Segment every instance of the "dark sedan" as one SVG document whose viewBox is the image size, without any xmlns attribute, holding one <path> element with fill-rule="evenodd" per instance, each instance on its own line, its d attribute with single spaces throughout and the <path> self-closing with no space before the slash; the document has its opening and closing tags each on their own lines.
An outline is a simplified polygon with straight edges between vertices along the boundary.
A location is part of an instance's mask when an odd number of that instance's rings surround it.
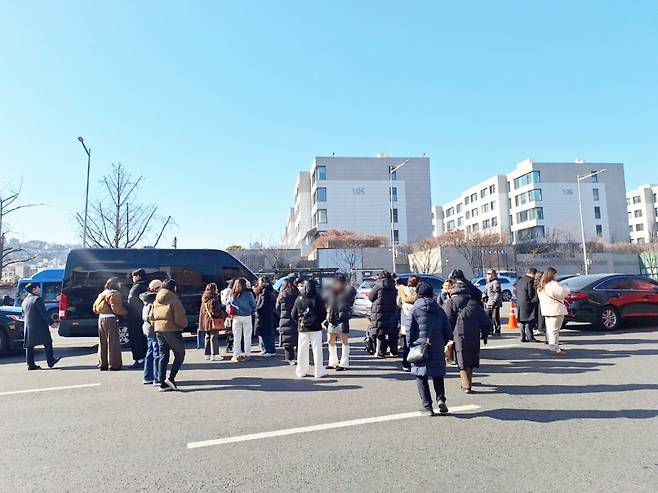
<svg viewBox="0 0 658 493">
<path fill-rule="evenodd" d="M 22 313 L 20 308 L 4 306 L 0 308 L 0 356 L 22 348 L 23 340 L 23 322 L 21 318 Z"/>
<path fill-rule="evenodd" d="M 634 275 L 610 274 L 595 274 L 597 275 L 577 276 L 561 281 L 560 284 L 567 287 L 571 292 L 566 299 L 570 305 L 569 314 L 565 321 L 588 322 L 603 330 L 614 330 L 619 327 L 623 319 L 634 317 L 658 317 L 658 282 L 648 278 Z"/>
</svg>

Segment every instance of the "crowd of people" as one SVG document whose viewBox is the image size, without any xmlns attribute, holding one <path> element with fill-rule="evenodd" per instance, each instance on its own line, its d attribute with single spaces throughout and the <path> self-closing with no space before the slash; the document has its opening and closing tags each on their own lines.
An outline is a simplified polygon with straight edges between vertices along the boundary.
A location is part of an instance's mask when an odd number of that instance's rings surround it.
<svg viewBox="0 0 658 493">
<path fill-rule="evenodd" d="M 487 283 L 483 292 L 466 279 L 462 271 L 454 270 L 445 282 L 441 293 L 435 293 L 430 285 L 413 275 L 405 283 L 388 272 L 381 272 L 368 295 L 372 304 L 365 345 L 366 351 L 378 358 L 401 357 L 401 370 L 415 375 L 424 413 L 435 415 L 429 380 L 435 391 L 439 413 L 447 413 L 444 379 L 448 363 L 458 366 L 462 391 L 472 393 L 474 369 L 479 368 L 481 343 L 486 346 L 489 336 L 500 336 L 501 286 L 495 270 L 487 271 Z M 221 291 L 215 283 L 207 284 L 201 298 L 197 331 L 197 347 L 203 350 L 207 361 L 223 360 L 220 348 L 220 334 L 227 333 L 226 352 L 235 364 L 252 358 L 252 337 L 257 336 L 262 358 L 277 357 L 276 342 L 277 332 L 286 362 L 295 367 L 296 376 L 302 378 L 310 375 L 312 357 L 314 378 L 322 378 L 329 368 L 342 373 L 350 367 L 350 319 L 356 291 L 344 275 L 338 274 L 324 294 L 314 279 L 286 279 L 277 294 L 269 278 L 262 276 L 254 287 L 244 278 L 233 279 Z M 93 304 L 93 311 L 98 317 L 99 339 L 97 365 L 100 371 L 119 371 L 123 366 L 119 334 L 119 318 L 127 321 L 134 367 L 143 369 L 143 384 L 156 386 L 162 392 L 179 390 L 175 380 L 186 358 L 183 331 L 188 327 L 188 317 L 179 297 L 177 284 L 173 279 L 148 281 L 144 269 L 132 273 L 132 285 L 125 305 L 122 300 L 119 278 L 109 278 Z M 517 284 L 518 317 L 521 324 L 521 342 L 538 342 L 536 336 L 543 333 L 551 354 L 559 356 L 566 350 L 559 345 L 559 334 L 567 309 L 565 301 L 568 291 L 556 281 L 556 269 L 548 268 L 544 273 L 530 267 Z M 47 315 L 38 284 L 29 284 L 23 306 L 25 325 L 25 344 L 28 370 L 41 369 L 34 361 L 34 346 L 45 346 L 48 366 L 52 368 L 61 359 L 54 356 Z M 326 367 L 323 352 L 324 330 L 327 334 L 329 357 Z"/>
</svg>

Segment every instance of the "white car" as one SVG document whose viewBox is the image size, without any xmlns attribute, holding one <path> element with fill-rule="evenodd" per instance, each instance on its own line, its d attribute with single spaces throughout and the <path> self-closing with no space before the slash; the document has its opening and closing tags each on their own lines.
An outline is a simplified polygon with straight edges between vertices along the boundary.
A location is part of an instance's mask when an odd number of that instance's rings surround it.
<svg viewBox="0 0 658 493">
<path fill-rule="evenodd" d="M 515 293 L 516 280 L 512 280 L 508 277 L 498 276 L 498 279 L 501 285 L 503 301 L 507 302 L 516 299 L 516 291 Z M 487 282 L 486 277 L 477 277 L 470 280 L 474 285 L 480 289 L 480 291 L 484 293 Z"/>
<path fill-rule="evenodd" d="M 362 283 L 357 287 L 356 292 L 357 292 L 354 304 L 353 303 L 352 314 L 355 316 L 368 317 L 370 314 L 371 301 L 368 299 L 368 295 L 376 280 L 374 279 L 364 279 Z"/>
</svg>

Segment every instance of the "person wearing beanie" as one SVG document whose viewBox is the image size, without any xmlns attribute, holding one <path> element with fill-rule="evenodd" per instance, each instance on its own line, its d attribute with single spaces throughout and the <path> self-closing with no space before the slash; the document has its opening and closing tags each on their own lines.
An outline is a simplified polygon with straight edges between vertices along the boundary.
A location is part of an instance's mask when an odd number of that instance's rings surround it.
<svg viewBox="0 0 658 493">
<path fill-rule="evenodd" d="M 182 332 L 187 326 L 188 322 L 185 310 L 176 293 L 178 284 L 172 279 L 168 279 L 157 294 L 149 316 L 149 322 L 153 324 L 157 339 L 160 353 L 159 360 L 159 367 L 160 391 L 178 390 L 175 379 L 183 363 L 185 356 L 185 347 Z M 171 350 L 174 354 L 174 361 L 167 378 L 167 369 Z"/>
<path fill-rule="evenodd" d="M 424 413 L 430 416 L 435 416 L 429 385 L 429 379 L 431 379 L 435 390 L 440 413 L 444 414 L 448 412 L 446 401 L 444 378 L 446 370 L 444 347 L 452 337 L 449 322 L 444 311 L 433 298 L 433 290 L 429 284 L 422 282 L 417 287 L 417 296 L 411 316 L 411 321 L 409 329 L 409 343 L 411 347 L 429 342 L 426 361 L 411 364 L 411 373 L 415 375 Z"/>
<path fill-rule="evenodd" d="M 350 350 L 348 337 L 350 328 L 349 324 L 351 311 L 356 295 L 356 291 L 348 281 L 344 275 L 340 274 L 335 278 L 327 296 L 327 315 L 326 319 L 328 331 L 329 364 L 327 368 L 342 371 L 346 370 L 349 366 L 349 360 Z M 340 337 L 342 349 L 340 362 L 338 356 L 337 338 Z"/>
<path fill-rule="evenodd" d="M 34 358 L 34 350 L 35 346 L 44 346 L 48 368 L 53 368 L 61 358 L 54 356 L 53 351 L 49 325 L 53 322 L 48 315 L 41 294 L 40 284 L 36 283 L 30 283 L 25 288 L 28 294 L 22 303 L 22 307 L 24 322 L 24 347 L 26 351 L 26 362 L 29 370 L 38 370 L 42 368 L 36 364 Z"/>
<path fill-rule="evenodd" d="M 156 279 L 150 282 L 148 286 L 148 291 L 140 294 L 140 298 L 143 303 L 142 318 L 143 322 L 142 329 L 147 341 L 147 350 L 144 362 L 143 383 L 148 384 L 159 385 L 159 347 L 154 328 L 149 320 L 149 316 L 158 291 L 163 287 L 163 281 Z"/>
</svg>

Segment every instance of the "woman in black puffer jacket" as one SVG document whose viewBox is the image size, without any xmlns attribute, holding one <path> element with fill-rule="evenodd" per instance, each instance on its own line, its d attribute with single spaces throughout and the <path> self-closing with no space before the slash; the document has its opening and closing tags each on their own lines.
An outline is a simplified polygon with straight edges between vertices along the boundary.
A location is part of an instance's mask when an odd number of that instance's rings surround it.
<svg viewBox="0 0 658 493">
<path fill-rule="evenodd" d="M 296 349 L 298 342 L 298 330 L 297 323 L 292 317 L 292 310 L 296 300 L 299 296 L 299 292 L 293 280 L 285 281 L 276 302 L 276 309 L 279 314 L 279 326 L 278 328 L 281 339 L 281 343 L 285 352 L 285 359 L 292 365 L 296 364 Z"/>
<path fill-rule="evenodd" d="M 394 280 L 389 272 L 383 271 L 379 275 L 377 280 L 368 295 L 369 299 L 372 303 L 370 317 L 370 325 L 368 331 L 368 350 L 372 353 L 376 353 L 378 358 L 384 358 L 388 347 L 392 356 L 397 356 L 398 351 L 397 342 L 397 293 Z"/>
</svg>

